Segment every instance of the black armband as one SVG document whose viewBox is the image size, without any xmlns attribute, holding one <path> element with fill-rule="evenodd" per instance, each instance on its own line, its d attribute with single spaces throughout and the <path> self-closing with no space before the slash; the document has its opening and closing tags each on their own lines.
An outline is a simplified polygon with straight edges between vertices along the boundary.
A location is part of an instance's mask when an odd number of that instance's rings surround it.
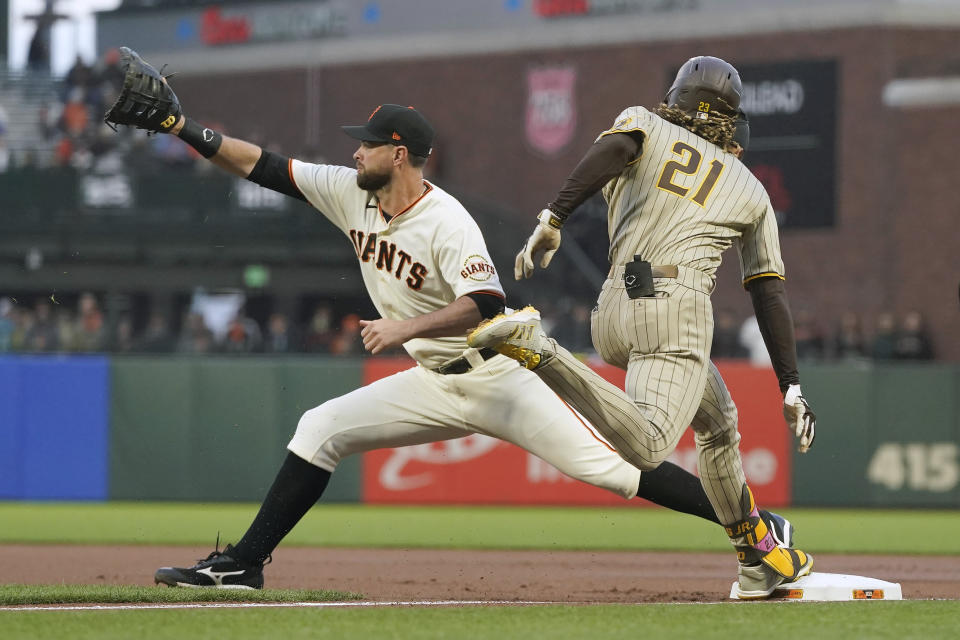
<svg viewBox="0 0 960 640">
<path fill-rule="evenodd" d="M 264 149 L 255 166 L 246 179 L 259 185 L 289 196 L 306 201 L 306 199 L 294 182 L 290 172 L 290 159 Z"/>
<path fill-rule="evenodd" d="M 190 118 L 186 118 L 184 125 L 178 134 L 178 137 L 198 151 L 204 158 L 210 158 L 217 153 L 222 143 L 222 135 L 218 132 L 204 127 Z"/>
<path fill-rule="evenodd" d="M 486 319 L 492 318 L 504 311 L 504 299 L 497 295 L 492 293 L 478 292 L 472 292 L 465 295 L 472 299 L 476 305 L 482 317 Z"/>
</svg>

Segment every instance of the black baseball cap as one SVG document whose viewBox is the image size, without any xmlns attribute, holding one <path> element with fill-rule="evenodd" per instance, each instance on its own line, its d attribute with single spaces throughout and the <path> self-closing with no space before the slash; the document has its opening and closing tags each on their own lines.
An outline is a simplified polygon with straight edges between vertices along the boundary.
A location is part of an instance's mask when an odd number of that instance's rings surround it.
<svg viewBox="0 0 960 640">
<path fill-rule="evenodd" d="M 433 128 L 415 108 L 392 104 L 382 104 L 375 109 L 365 125 L 342 126 L 343 131 L 352 137 L 361 141 L 387 143 L 406 146 L 411 154 L 423 157 L 430 155 L 435 132 Z"/>
</svg>

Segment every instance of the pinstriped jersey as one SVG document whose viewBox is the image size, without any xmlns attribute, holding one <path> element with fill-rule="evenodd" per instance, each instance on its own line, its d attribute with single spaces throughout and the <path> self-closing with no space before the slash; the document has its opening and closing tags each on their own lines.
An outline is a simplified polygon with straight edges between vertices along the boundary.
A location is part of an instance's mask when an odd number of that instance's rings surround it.
<svg viewBox="0 0 960 640">
<path fill-rule="evenodd" d="M 734 245 L 738 249 L 744 283 L 762 275 L 784 276 L 776 219 L 768 195 L 759 180 L 733 155 L 682 127 L 670 123 L 642 107 L 634 106 L 623 111 L 612 126 L 597 137 L 620 132 L 643 132 L 644 138 L 641 152 L 620 175 L 605 185 L 602 192 L 608 204 L 609 260 L 614 266 L 633 261 L 635 254 L 653 264 L 686 266 L 715 276 L 723 251 Z"/>
<path fill-rule="evenodd" d="M 364 283 L 372 301 L 382 317 L 397 320 L 412 318 L 441 309 L 460 297 L 472 293 L 482 293 L 504 298 L 503 290 L 479 228 L 467 211 L 455 198 L 436 186 L 424 181 L 424 192 L 418 200 L 388 219 L 368 192 L 357 187 L 355 169 L 339 166 L 312 164 L 291 159 L 289 171 L 296 185 L 311 204 L 320 211 L 349 238 L 357 255 Z M 409 355 L 429 369 L 461 355 L 467 347 L 466 336 L 415 338 L 403 344 Z"/>
</svg>

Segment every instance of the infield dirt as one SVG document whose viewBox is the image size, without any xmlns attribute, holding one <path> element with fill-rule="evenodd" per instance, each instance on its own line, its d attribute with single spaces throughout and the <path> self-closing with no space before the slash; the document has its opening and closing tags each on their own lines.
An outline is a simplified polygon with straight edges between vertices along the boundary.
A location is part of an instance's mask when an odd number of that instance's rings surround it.
<svg viewBox="0 0 960 640">
<path fill-rule="evenodd" d="M 358 593 L 371 600 L 506 600 L 613 603 L 663 602 L 724 602 L 736 573 L 736 561 L 732 554 L 710 553 L 550 551 L 488 551 L 404 549 L 365 549 L 281 547 L 265 572 L 267 588 L 333 589 Z M 209 553 L 210 548 L 125 546 L 0 545 L 3 584 L 87 584 L 150 585 L 155 568 L 166 565 L 189 566 Z M 905 599 L 960 598 L 960 557 L 815 554 L 815 571 L 863 575 L 901 583 Z"/>
</svg>

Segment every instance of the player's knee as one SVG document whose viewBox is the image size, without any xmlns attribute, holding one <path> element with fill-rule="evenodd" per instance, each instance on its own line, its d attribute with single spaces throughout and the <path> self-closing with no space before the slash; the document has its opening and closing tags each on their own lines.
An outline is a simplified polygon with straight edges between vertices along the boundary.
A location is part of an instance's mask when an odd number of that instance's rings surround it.
<svg viewBox="0 0 960 640">
<path fill-rule="evenodd" d="M 302 415 L 298 423 L 296 431 L 288 446 L 289 450 L 309 462 L 332 472 L 340 460 L 336 447 L 331 447 L 331 440 L 336 436 L 336 410 L 326 403 L 307 411 Z"/>
<path fill-rule="evenodd" d="M 672 452 L 672 450 L 664 450 L 653 452 L 652 451 L 642 465 L 638 465 L 641 471 L 652 471 L 661 465 L 669 456 Z"/>
<path fill-rule="evenodd" d="M 334 420 L 335 416 L 335 412 L 329 411 L 326 403 L 304 412 L 299 421 L 296 430 L 298 434 L 302 432 L 315 434 L 323 430 L 324 426 L 331 424 Z"/>
<path fill-rule="evenodd" d="M 736 408 L 731 404 L 721 415 L 719 419 L 703 411 L 698 411 L 694 419 L 691 423 L 691 427 L 698 439 L 703 438 L 711 438 L 719 434 L 729 434 L 737 432 L 738 420 L 738 414 Z"/>
<path fill-rule="evenodd" d="M 731 429 L 713 430 L 697 431 L 695 434 L 695 441 L 697 446 L 703 448 L 734 447 L 738 445 L 740 441 L 740 435 L 735 426 Z"/>
</svg>

